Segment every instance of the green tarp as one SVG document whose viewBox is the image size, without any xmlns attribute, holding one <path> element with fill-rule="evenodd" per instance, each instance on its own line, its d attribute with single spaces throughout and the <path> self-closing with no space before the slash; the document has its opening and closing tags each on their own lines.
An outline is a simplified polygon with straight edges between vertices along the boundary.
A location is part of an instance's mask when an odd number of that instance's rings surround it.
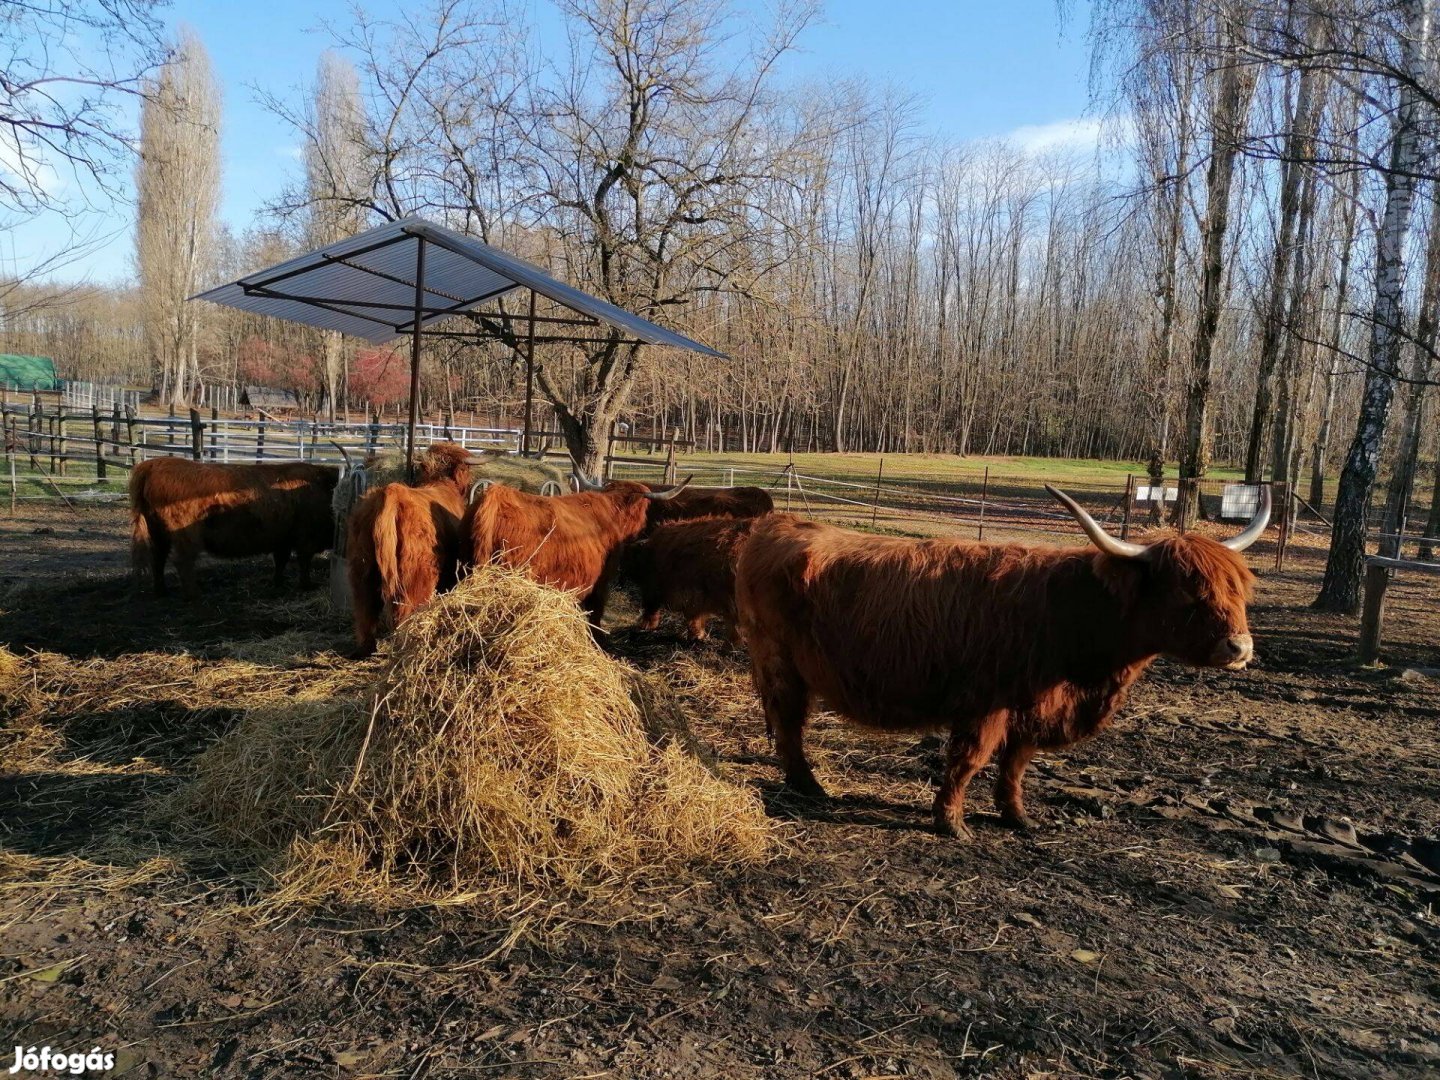
<svg viewBox="0 0 1440 1080">
<path fill-rule="evenodd" d="M 61 383 L 57 376 L 54 362 L 51 358 L 25 355 L 0 353 L 0 384 L 11 390 L 30 391 L 37 390 L 48 391 L 60 389 Z"/>
</svg>

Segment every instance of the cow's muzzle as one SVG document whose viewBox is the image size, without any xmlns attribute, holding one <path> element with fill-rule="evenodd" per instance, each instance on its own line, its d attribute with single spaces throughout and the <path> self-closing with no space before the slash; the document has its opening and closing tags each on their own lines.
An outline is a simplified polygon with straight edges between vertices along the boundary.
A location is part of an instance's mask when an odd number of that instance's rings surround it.
<svg viewBox="0 0 1440 1080">
<path fill-rule="evenodd" d="M 1222 640 L 1217 646 L 1212 655 L 1211 662 L 1214 666 L 1235 670 L 1243 669 L 1253 658 L 1254 653 L 1252 636 L 1247 633 L 1234 635 Z"/>
</svg>

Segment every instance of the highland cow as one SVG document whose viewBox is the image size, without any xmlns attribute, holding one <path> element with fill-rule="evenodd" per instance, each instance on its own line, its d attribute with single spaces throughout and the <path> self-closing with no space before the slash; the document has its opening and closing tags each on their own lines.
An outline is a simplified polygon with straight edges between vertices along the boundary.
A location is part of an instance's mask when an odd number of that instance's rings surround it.
<svg viewBox="0 0 1440 1080">
<path fill-rule="evenodd" d="M 1194 665 L 1240 669 L 1254 651 L 1245 613 L 1254 577 L 1239 554 L 1259 537 L 1269 519 L 1270 497 L 1265 487 L 1258 515 L 1241 534 L 1222 543 L 1197 534 L 1174 536 L 1146 546 L 1114 540 L 1068 496 L 1051 488 L 1099 550 L 1073 550 L 947 540 L 907 540 L 860 534 L 782 514 L 760 519 L 740 553 L 735 589 L 740 628 L 749 647 L 753 679 L 789 786 L 801 794 L 823 798 L 801 742 L 809 706 L 816 698 L 854 722 L 889 730 L 949 729 L 947 761 L 932 813 L 939 831 L 963 837 L 965 789 L 975 774 L 998 752 L 996 803 L 1004 824 L 1028 826 L 1022 799 L 1022 775 L 1037 751 L 1064 748 L 1101 730 L 1123 703 L 1128 689 L 1160 654 Z"/>
<path fill-rule="evenodd" d="M 301 587 L 309 588 L 312 556 L 329 549 L 333 538 L 332 495 L 340 473 L 336 467 L 297 462 L 270 464 L 210 464 L 170 456 L 143 461 L 132 470 L 129 486 L 132 521 L 132 559 L 137 577 L 149 571 L 156 595 L 165 595 L 164 567 L 172 551 L 184 594 L 191 599 L 198 597 L 195 566 L 201 551 L 220 558 L 239 558 L 269 553 L 274 557 L 276 586 L 283 585 L 285 568 L 293 552 L 299 561 Z"/>
<path fill-rule="evenodd" d="M 466 449 L 454 443 L 433 443 L 417 463 L 415 487 L 396 482 L 369 491 L 350 514 L 347 536 L 347 566 L 358 655 L 374 653 L 379 635 L 395 628 L 438 593 L 453 587 L 465 549 L 462 527 L 470 481 L 470 458 Z"/>
</svg>

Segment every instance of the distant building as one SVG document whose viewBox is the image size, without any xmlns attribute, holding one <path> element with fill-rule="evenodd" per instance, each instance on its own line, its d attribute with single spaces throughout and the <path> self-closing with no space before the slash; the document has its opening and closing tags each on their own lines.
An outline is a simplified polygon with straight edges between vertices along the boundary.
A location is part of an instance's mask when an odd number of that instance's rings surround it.
<svg viewBox="0 0 1440 1080">
<path fill-rule="evenodd" d="M 0 354 L 0 385 L 8 389 L 26 392 L 37 391 L 53 391 L 61 388 L 61 381 L 57 375 L 53 358 L 16 354 Z"/>
<path fill-rule="evenodd" d="M 246 386 L 242 396 L 242 405 L 254 409 L 262 409 L 270 412 L 300 410 L 303 404 L 294 392 L 276 388 L 256 386 Z"/>
</svg>

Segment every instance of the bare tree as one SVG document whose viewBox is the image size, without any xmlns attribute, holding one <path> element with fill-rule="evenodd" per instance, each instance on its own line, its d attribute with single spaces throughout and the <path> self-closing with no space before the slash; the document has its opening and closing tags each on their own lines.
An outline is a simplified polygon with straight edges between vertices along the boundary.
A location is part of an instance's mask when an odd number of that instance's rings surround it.
<svg viewBox="0 0 1440 1080">
<path fill-rule="evenodd" d="M 171 58 L 148 84 L 141 120 L 140 158 L 136 171 L 137 208 L 136 265 L 143 295 L 146 340 L 159 368 L 161 398 L 179 406 L 187 401 L 199 380 L 195 305 L 185 302 L 204 283 L 215 240 L 220 160 L 219 143 L 220 97 L 204 47 L 193 33 L 182 31 Z"/>
<path fill-rule="evenodd" d="M 1428 383 L 1437 339 L 1437 326 L 1440 322 L 1440 221 L 1436 218 L 1440 205 L 1432 185 L 1428 236 L 1424 267 L 1424 280 L 1416 329 L 1411 372 L 1405 391 L 1403 415 L 1393 468 L 1387 488 L 1381 529 L 1380 554 L 1395 557 L 1401 556 L 1401 537 L 1407 522 L 1416 477 L 1424 423 L 1426 400 L 1431 388 Z"/>
<path fill-rule="evenodd" d="M 160 61 L 159 25 L 153 13 L 160 0 L 30 0 L 24 3 L 7 3 L 0 15 L 0 162 L 0 210 L 32 213 L 41 209 L 61 209 L 52 179 L 59 170 L 68 169 L 75 180 L 88 181 L 114 195 L 117 171 L 129 156 L 131 136 L 120 113 L 124 99 L 140 94 L 142 78 Z"/>
<path fill-rule="evenodd" d="M 355 234 L 365 226 L 372 177 L 366 133 L 366 119 L 355 69 L 350 63 L 329 50 L 320 57 L 311 103 L 305 150 L 306 241 L 313 247 L 319 247 Z M 327 415 L 335 420 L 344 372 L 343 335 L 334 331 L 322 332 L 323 365 Z"/>
<path fill-rule="evenodd" d="M 559 85 L 543 89 L 536 104 L 537 122 L 529 130 L 545 223 L 558 234 L 572 268 L 604 299 L 662 323 L 695 304 L 704 293 L 745 288 L 733 278 L 725 254 L 755 228 L 747 196 L 773 174 L 786 148 L 759 143 L 761 118 L 772 102 L 770 87 L 776 64 L 815 15 L 810 4 L 782 9 L 778 21 L 734 71 L 723 73 L 713 68 L 716 43 L 734 31 L 736 11 L 727 0 L 566 0 L 561 6 L 572 26 L 575 67 Z M 574 456 L 589 471 L 598 468 L 606 431 L 626 406 L 638 373 L 641 348 L 613 330 L 598 347 L 589 350 L 574 385 L 566 388 L 546 366 L 536 373 Z"/>
<path fill-rule="evenodd" d="M 1404 262 L 1417 178 L 1428 148 L 1421 136 L 1421 98 L 1413 86 L 1423 81 L 1432 61 L 1432 6 L 1430 0 L 1399 0 L 1404 69 L 1412 74 L 1412 80 L 1400 83 L 1391 139 L 1390 166 L 1386 173 L 1386 202 L 1376 241 L 1376 279 L 1369 356 L 1359 419 L 1340 480 L 1333 519 L 1331 543 L 1323 584 L 1314 606 L 1323 610 L 1353 612 L 1358 609 L 1363 575 L 1368 515 L 1402 352 Z"/>
<path fill-rule="evenodd" d="M 1185 438 L 1180 460 L 1180 478 L 1192 482 L 1182 486 L 1179 513 L 1193 519 L 1199 507 L 1198 481 L 1207 473 L 1211 455 L 1212 368 L 1216 333 L 1225 294 L 1226 273 L 1224 253 L 1231 208 L 1231 194 L 1236 162 L 1244 135 L 1245 117 L 1254 83 L 1254 73 L 1239 59 L 1243 44 L 1242 31 L 1233 12 L 1223 8 L 1215 14 L 1214 37 L 1218 70 L 1212 76 L 1215 82 L 1209 118 L 1209 137 L 1205 213 L 1201 229 L 1201 295 L 1186 384 Z"/>
</svg>

